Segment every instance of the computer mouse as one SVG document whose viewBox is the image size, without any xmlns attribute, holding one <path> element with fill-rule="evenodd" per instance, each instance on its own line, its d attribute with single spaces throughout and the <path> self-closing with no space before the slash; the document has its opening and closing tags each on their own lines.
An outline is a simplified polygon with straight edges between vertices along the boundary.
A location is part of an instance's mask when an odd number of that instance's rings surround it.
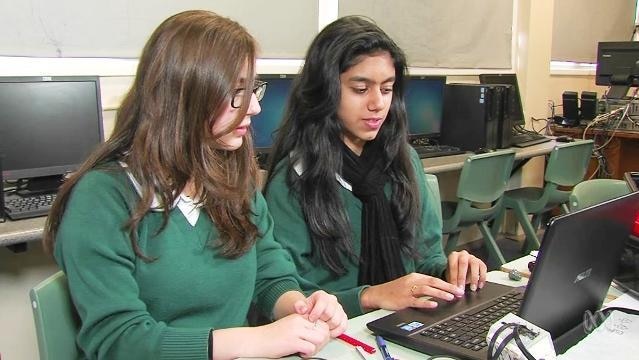
<svg viewBox="0 0 639 360">
<path fill-rule="evenodd" d="M 560 142 L 572 142 L 575 140 L 572 137 L 563 135 L 555 138 L 555 141 Z"/>
</svg>

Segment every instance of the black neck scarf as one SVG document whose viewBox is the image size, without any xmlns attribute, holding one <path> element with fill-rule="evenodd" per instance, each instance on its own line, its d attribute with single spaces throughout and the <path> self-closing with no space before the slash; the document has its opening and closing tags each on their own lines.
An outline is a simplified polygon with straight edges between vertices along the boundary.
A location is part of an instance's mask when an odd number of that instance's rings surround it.
<svg viewBox="0 0 639 360">
<path fill-rule="evenodd" d="M 406 274 L 401 257 L 401 248 L 398 233 L 398 228 L 391 207 L 391 203 L 384 193 L 384 185 L 390 181 L 390 176 L 384 172 L 384 158 L 381 145 L 374 141 L 369 141 L 364 147 L 361 156 L 357 156 L 344 144 L 343 149 L 343 167 L 342 176 L 352 187 L 352 192 L 362 203 L 361 234 L 361 248 L 358 283 L 362 285 L 374 285 L 384 283 L 402 276 Z"/>
</svg>

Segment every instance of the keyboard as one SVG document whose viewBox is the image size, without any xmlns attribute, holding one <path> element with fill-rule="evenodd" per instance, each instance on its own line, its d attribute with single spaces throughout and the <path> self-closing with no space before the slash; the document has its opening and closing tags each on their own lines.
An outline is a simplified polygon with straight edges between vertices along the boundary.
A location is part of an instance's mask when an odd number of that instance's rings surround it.
<svg viewBox="0 0 639 360">
<path fill-rule="evenodd" d="M 412 145 L 421 159 L 426 158 L 445 156 L 462 154 L 466 152 L 457 147 L 448 145 Z"/>
<path fill-rule="evenodd" d="M 512 146 L 517 147 L 526 147 L 550 141 L 551 139 L 540 134 L 523 133 L 521 134 L 513 135 L 512 140 Z"/>
<path fill-rule="evenodd" d="M 26 195 L 28 196 L 14 195 L 5 196 L 5 210 L 6 214 L 10 219 L 15 220 L 42 216 L 46 216 L 51 208 L 52 204 L 55 199 L 56 195 L 55 193 L 48 193 L 48 194 Z"/>
<path fill-rule="evenodd" d="M 517 291 L 513 291 L 485 304 L 477 309 L 476 307 L 467 312 L 461 313 L 454 317 L 435 324 L 420 332 L 420 335 L 446 343 L 450 346 L 454 346 L 475 352 L 486 351 L 488 345 L 486 341 L 486 336 L 491 325 L 509 313 L 517 313 L 523 298 L 523 293 Z"/>
</svg>

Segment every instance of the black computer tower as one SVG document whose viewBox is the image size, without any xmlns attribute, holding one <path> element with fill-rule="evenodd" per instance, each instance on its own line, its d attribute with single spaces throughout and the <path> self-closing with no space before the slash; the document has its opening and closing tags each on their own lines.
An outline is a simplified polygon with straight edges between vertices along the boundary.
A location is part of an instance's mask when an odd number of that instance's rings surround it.
<svg viewBox="0 0 639 360">
<path fill-rule="evenodd" d="M 443 144 L 456 146 L 464 150 L 472 151 L 497 149 L 510 147 L 512 143 L 512 135 L 515 94 L 512 86 L 504 84 L 447 84 L 444 91 L 444 102 L 443 117 L 440 142 Z"/>
</svg>

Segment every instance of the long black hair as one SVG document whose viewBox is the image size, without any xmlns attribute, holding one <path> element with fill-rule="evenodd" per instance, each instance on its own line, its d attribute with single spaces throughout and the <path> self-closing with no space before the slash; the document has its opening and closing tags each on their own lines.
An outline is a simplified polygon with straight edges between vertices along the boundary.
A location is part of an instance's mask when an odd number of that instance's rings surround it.
<svg viewBox="0 0 639 360">
<path fill-rule="evenodd" d="M 392 195 L 391 204 L 398 226 L 402 248 L 411 252 L 416 234 L 420 205 L 415 174 L 411 164 L 407 146 L 407 123 L 403 95 L 403 83 L 407 68 L 405 54 L 388 35 L 370 20 L 357 16 L 349 16 L 338 19 L 323 29 L 314 39 L 307 52 L 304 65 L 293 85 L 291 96 L 271 154 L 268 179 L 264 191 L 275 173 L 277 163 L 288 157 L 287 182 L 299 200 L 312 240 L 313 256 L 338 276 L 345 272 L 340 254 L 353 257 L 349 219 L 339 195 L 339 185 L 335 178 L 342 170 L 343 125 L 337 114 L 341 96 L 340 85 L 340 75 L 361 61 L 363 56 L 387 52 L 393 60 L 395 71 L 392 102 L 386 119 L 376 138 L 382 144 L 386 169 L 392 180 Z M 303 173 L 299 176 L 292 167 L 299 162 L 303 167 Z"/>
</svg>

